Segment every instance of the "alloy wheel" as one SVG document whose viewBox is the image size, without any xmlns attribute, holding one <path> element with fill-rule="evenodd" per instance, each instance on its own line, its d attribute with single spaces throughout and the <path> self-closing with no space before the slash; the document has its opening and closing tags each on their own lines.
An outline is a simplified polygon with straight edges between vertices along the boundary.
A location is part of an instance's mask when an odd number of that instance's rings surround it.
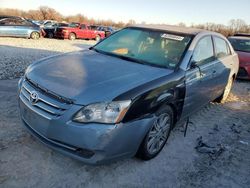
<svg viewBox="0 0 250 188">
<path fill-rule="evenodd" d="M 171 119 L 167 113 L 163 113 L 165 114 L 162 114 L 158 117 L 156 119 L 149 133 L 148 139 L 147 142 L 147 149 L 150 154 L 154 154 L 160 151 L 163 146 L 165 143 L 168 137 L 168 134 L 170 130 L 171 126 Z"/>
<path fill-rule="evenodd" d="M 73 33 L 71 33 L 69 37 L 70 40 L 75 40 L 76 38 L 75 34 Z"/>
<path fill-rule="evenodd" d="M 35 32 L 33 32 L 31 36 L 32 39 L 39 39 L 40 36 L 39 33 Z"/>
</svg>

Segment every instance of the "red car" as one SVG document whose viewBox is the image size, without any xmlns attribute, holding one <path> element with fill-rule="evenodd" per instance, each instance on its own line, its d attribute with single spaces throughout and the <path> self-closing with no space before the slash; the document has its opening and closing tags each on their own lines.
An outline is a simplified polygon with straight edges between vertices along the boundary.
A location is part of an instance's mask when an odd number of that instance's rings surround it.
<svg viewBox="0 0 250 188">
<path fill-rule="evenodd" d="M 89 25 L 85 24 L 75 23 L 71 24 L 70 23 L 69 27 L 61 27 L 57 28 L 56 32 L 55 33 L 55 37 L 58 38 L 68 39 L 72 40 L 77 39 L 95 39 L 96 41 L 100 41 L 98 40 L 105 38 L 105 32 L 101 31 L 93 30 L 90 29 Z"/>
<path fill-rule="evenodd" d="M 246 79 L 250 80 L 250 37 L 240 36 L 231 36 L 233 37 L 229 37 L 229 41 L 230 41 L 234 49 L 238 54 L 239 58 L 240 66 L 239 70 L 238 75 L 237 77 L 241 79 Z"/>
</svg>

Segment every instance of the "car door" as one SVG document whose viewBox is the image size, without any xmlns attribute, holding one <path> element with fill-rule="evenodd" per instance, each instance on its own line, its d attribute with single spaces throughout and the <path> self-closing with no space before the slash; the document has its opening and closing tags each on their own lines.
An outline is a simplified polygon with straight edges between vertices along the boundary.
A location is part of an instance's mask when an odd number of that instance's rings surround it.
<svg viewBox="0 0 250 188">
<path fill-rule="evenodd" d="M 197 110 L 204 105 L 208 103 L 212 100 L 213 96 L 214 89 L 216 86 L 216 82 L 214 79 L 215 68 L 214 65 L 216 59 L 215 58 L 213 43 L 212 39 L 213 38 L 209 35 L 200 39 L 197 43 L 190 61 L 188 70 L 186 72 L 186 82 L 185 80 L 186 87 L 186 91 L 184 104 L 183 109 L 183 117 L 189 116 L 192 112 Z"/>
<path fill-rule="evenodd" d="M 232 57 L 231 56 L 231 52 L 228 43 L 223 39 L 217 36 L 213 36 L 214 45 L 215 49 L 216 61 L 214 65 L 215 66 L 216 72 L 214 76 L 217 83 L 217 87 L 214 93 L 215 94 L 214 99 L 218 97 L 222 94 L 227 83 L 229 78 L 231 68 L 233 65 Z"/>
<path fill-rule="evenodd" d="M 88 35 L 88 39 L 94 39 L 96 37 L 95 34 L 96 30 L 95 29 L 91 29 L 90 26 L 86 26 L 87 31 Z"/>
<path fill-rule="evenodd" d="M 89 35 L 87 27 L 85 24 L 81 24 L 79 32 L 79 37 L 82 38 L 89 38 Z"/>
</svg>

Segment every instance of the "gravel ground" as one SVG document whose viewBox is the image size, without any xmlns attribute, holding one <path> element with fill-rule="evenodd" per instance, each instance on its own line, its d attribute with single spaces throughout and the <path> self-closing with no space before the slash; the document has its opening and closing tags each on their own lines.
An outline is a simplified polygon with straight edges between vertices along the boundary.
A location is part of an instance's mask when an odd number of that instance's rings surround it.
<svg viewBox="0 0 250 188">
<path fill-rule="evenodd" d="M 45 38 L 39 40 L 35 40 L 19 38 L 0 38 L 0 79 L 11 79 L 19 77 L 24 74 L 25 70 L 30 63 L 41 58 L 61 53 L 74 51 L 83 49 L 91 45 L 95 44 L 95 41 L 79 40 L 72 41 L 66 40 L 47 39 Z"/>
<path fill-rule="evenodd" d="M 20 122 L 17 104 L 16 88 L 17 84 L 17 79 L 10 80 L 0 80 L 0 183 L 0 187 L 117 187 L 232 187 L 240 187 L 247 188 L 250 184 L 250 89 L 250 83 L 246 81 L 236 81 L 232 92 L 227 102 L 223 105 L 214 103 L 210 103 L 204 108 L 193 115 L 190 120 L 187 136 L 183 138 L 183 128 L 181 124 L 178 124 L 173 131 L 167 144 L 159 155 L 153 160 L 144 162 L 134 158 L 120 161 L 108 165 L 98 166 L 89 166 L 53 151 L 42 144 L 30 135 Z M 1 54 L 3 49 L 9 53 L 9 57 L 5 56 L 7 60 L 11 58 L 15 52 L 15 58 L 18 59 L 18 53 L 12 49 L 18 48 L 21 52 L 22 49 L 44 47 L 42 43 L 46 43 L 50 46 L 50 42 L 65 49 L 65 51 L 78 50 L 82 48 L 77 45 L 83 45 L 84 41 L 54 41 L 46 40 L 32 41 L 24 39 L 25 44 L 22 48 L 22 41 L 21 39 L 19 44 L 14 45 L 16 39 L 0 39 L 1 43 L 5 40 L 10 42 L 0 49 Z M 16 76 L 5 76 L 16 71 L 11 71 L 6 73 L 2 78 L 11 78 Z M 33 43 L 38 42 L 37 46 L 30 46 L 29 42 Z M 41 57 L 39 52 L 36 56 L 31 57 L 35 59 Z M 198 137 L 200 147 L 196 147 Z M 24 55 L 23 62 L 28 61 Z M 54 47 L 49 47 L 48 47 L 49 51 Z M 64 50 L 57 50 L 59 53 Z"/>
</svg>

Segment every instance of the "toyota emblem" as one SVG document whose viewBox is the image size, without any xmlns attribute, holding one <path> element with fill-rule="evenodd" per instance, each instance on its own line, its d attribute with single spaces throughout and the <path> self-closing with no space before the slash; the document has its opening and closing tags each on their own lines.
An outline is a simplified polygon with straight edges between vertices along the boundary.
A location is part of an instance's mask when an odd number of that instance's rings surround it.
<svg viewBox="0 0 250 188">
<path fill-rule="evenodd" d="M 29 99 L 31 104 L 35 104 L 38 100 L 39 99 L 38 94 L 37 92 L 33 91 L 32 91 L 30 95 L 30 98 Z"/>
</svg>

